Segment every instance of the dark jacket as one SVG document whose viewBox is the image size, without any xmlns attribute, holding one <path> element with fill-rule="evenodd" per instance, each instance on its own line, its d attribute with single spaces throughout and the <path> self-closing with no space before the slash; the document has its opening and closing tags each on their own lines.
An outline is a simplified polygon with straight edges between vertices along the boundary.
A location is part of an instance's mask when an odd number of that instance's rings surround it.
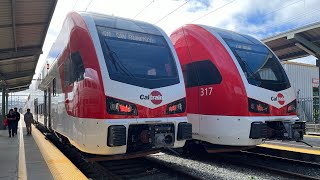
<svg viewBox="0 0 320 180">
<path fill-rule="evenodd" d="M 19 121 L 20 119 L 20 113 L 18 112 L 14 112 L 14 113 L 16 117 L 16 121 Z"/>
<path fill-rule="evenodd" d="M 16 118 L 15 114 L 9 115 L 11 114 L 7 114 L 6 116 L 8 120 L 8 123 L 11 123 L 15 121 L 16 119 Z"/>
</svg>

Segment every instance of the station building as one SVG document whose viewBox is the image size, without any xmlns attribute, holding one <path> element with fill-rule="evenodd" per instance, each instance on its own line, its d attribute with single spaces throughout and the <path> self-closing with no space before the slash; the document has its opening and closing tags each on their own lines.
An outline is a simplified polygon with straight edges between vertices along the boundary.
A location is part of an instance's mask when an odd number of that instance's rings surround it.
<svg viewBox="0 0 320 180">
<path fill-rule="evenodd" d="M 291 85 L 295 90 L 298 102 L 297 105 L 297 111 L 300 119 L 311 123 L 316 121 L 318 117 L 319 113 L 319 109 L 318 105 L 319 101 L 318 89 L 319 83 L 319 69 L 316 65 L 301 63 L 290 61 L 283 61 L 282 64 L 287 73 L 289 79 L 291 83 Z"/>
</svg>

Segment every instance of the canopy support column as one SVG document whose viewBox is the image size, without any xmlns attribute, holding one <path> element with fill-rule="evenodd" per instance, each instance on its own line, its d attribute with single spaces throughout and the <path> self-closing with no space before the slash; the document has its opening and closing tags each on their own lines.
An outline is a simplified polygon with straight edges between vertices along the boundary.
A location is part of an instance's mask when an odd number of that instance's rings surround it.
<svg viewBox="0 0 320 180">
<path fill-rule="evenodd" d="M 5 125 L 4 127 L 3 123 L 6 115 L 5 110 L 5 90 L 6 90 L 5 86 L 2 86 L 2 117 L 0 122 L 0 126 L 1 128 L 0 129 L 5 129 Z"/>
</svg>

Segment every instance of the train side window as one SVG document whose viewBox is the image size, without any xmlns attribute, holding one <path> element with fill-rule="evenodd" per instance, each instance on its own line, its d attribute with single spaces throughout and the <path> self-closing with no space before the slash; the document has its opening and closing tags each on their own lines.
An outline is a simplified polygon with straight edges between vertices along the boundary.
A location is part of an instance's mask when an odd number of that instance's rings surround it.
<svg viewBox="0 0 320 180">
<path fill-rule="evenodd" d="M 197 61 L 197 67 L 199 79 L 199 84 L 200 86 L 214 84 L 220 84 L 222 80 L 222 77 L 219 71 L 215 65 L 209 60 L 205 60 L 203 61 Z"/>
<path fill-rule="evenodd" d="M 215 65 L 209 60 L 205 60 L 201 61 L 197 61 L 183 66 L 182 69 L 186 85 L 187 89 L 189 87 L 193 87 L 206 85 L 215 84 L 220 84 L 222 80 L 222 77 L 219 71 Z"/>
<path fill-rule="evenodd" d="M 79 51 L 72 53 L 71 56 L 72 61 L 73 65 L 74 81 L 80 81 L 84 79 L 84 73 L 85 71 L 83 61 L 81 55 Z"/>
<path fill-rule="evenodd" d="M 56 78 L 54 78 L 52 82 L 52 95 L 55 96 L 56 96 Z"/>
<path fill-rule="evenodd" d="M 42 110 L 41 106 L 42 108 L 41 103 L 39 106 L 38 104 L 39 114 L 42 114 Z"/>
<path fill-rule="evenodd" d="M 64 85 L 67 86 L 73 83 L 74 82 L 73 79 L 73 70 L 72 63 L 70 58 L 67 58 L 64 63 Z"/>
</svg>

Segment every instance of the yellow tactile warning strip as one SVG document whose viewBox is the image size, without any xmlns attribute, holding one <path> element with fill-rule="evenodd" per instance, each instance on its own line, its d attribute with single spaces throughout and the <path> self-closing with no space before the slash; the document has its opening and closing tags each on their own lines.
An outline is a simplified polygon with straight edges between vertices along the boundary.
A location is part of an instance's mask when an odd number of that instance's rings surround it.
<svg viewBox="0 0 320 180">
<path fill-rule="evenodd" d="M 269 144 L 262 144 L 257 146 L 261 147 L 275 149 L 283 150 L 288 151 L 296 152 L 301 153 L 317 155 L 320 155 L 320 150 L 316 150 L 301 148 L 294 147 L 284 146 Z"/>
<path fill-rule="evenodd" d="M 70 160 L 66 157 L 50 142 L 46 140 L 44 136 L 40 133 L 40 131 L 33 126 L 32 133 L 32 135 L 38 146 L 42 155 L 50 170 L 55 180 L 69 180 L 71 179 L 80 180 L 88 179 Z"/>
<path fill-rule="evenodd" d="M 20 126 L 19 124 L 20 130 L 19 132 L 20 136 L 19 139 L 20 137 L 19 146 L 19 156 L 18 173 L 18 179 L 21 180 L 27 180 L 27 176 L 26 165 L 25 156 L 24 141 L 22 124 L 22 120 L 20 120 Z"/>
<path fill-rule="evenodd" d="M 314 135 L 304 135 L 304 137 L 315 138 L 320 138 L 320 136 Z"/>
</svg>

